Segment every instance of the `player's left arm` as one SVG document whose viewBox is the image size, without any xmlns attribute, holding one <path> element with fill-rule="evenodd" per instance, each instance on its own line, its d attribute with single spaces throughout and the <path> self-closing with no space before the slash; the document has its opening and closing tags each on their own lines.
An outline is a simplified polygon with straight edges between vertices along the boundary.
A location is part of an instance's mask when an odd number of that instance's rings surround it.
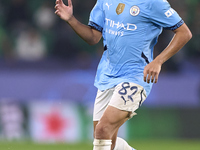
<svg viewBox="0 0 200 150">
<path fill-rule="evenodd" d="M 180 50 L 192 37 L 192 33 L 191 32 L 185 23 L 178 28 L 174 30 L 173 29 L 174 35 L 171 41 L 167 47 L 155 58 L 152 62 L 145 66 L 144 71 L 144 81 L 148 83 L 151 82 L 157 83 L 159 74 L 160 73 L 162 64 L 165 62 Z"/>
</svg>

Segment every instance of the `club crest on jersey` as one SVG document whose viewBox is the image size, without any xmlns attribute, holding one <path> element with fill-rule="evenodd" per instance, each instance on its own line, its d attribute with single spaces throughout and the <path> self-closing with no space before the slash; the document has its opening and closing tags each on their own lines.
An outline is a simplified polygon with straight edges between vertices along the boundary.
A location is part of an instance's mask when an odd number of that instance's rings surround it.
<svg viewBox="0 0 200 150">
<path fill-rule="evenodd" d="M 140 12 L 140 8 L 137 6 L 132 6 L 130 10 L 130 14 L 133 16 L 137 16 Z"/>
<path fill-rule="evenodd" d="M 120 3 L 119 3 L 116 9 L 116 13 L 119 15 L 120 14 L 124 11 L 125 5 L 126 4 Z"/>
</svg>

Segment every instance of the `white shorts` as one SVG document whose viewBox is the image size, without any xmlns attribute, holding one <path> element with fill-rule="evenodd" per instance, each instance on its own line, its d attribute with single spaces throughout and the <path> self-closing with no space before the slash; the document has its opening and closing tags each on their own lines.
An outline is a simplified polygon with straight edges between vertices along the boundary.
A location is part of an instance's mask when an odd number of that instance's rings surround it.
<svg viewBox="0 0 200 150">
<path fill-rule="evenodd" d="M 132 118 L 135 114 L 136 116 L 135 110 L 137 110 L 139 108 L 146 98 L 146 92 L 143 87 L 137 84 L 129 82 L 123 82 L 114 87 L 110 89 L 103 91 L 98 90 L 97 95 L 95 100 L 93 116 L 93 121 L 99 121 L 108 105 L 112 106 L 119 109 L 120 110 L 131 112 L 130 118 Z"/>
</svg>

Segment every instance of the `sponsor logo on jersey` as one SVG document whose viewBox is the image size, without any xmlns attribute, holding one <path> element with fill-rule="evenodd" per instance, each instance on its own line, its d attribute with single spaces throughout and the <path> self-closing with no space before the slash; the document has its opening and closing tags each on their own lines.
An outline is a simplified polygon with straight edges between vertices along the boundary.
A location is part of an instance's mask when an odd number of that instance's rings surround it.
<svg viewBox="0 0 200 150">
<path fill-rule="evenodd" d="M 175 12 L 175 10 L 171 8 L 165 12 L 165 14 L 168 18 L 174 14 Z"/>
<path fill-rule="evenodd" d="M 124 11 L 125 5 L 126 4 L 120 3 L 119 3 L 116 9 L 116 13 L 119 15 L 120 14 Z"/>
<path fill-rule="evenodd" d="M 135 24 L 127 23 L 116 22 L 116 21 L 106 18 L 105 19 L 105 25 L 109 26 L 110 28 L 111 29 L 107 29 L 107 27 L 105 31 L 110 34 L 115 35 L 122 36 L 124 35 L 124 31 L 123 30 L 119 30 L 119 28 L 129 31 L 134 31 L 138 28 L 137 27 Z"/>
<path fill-rule="evenodd" d="M 130 10 L 130 14 L 133 16 L 137 16 L 140 12 L 140 8 L 137 6 L 132 6 Z"/>
<path fill-rule="evenodd" d="M 118 28 L 116 29 L 121 28 L 122 28 L 126 30 L 133 31 L 137 29 L 137 26 L 134 24 L 129 23 L 123 24 L 125 23 L 116 22 L 113 20 L 106 18 L 105 17 L 106 22 L 104 23 L 112 28 Z"/>
</svg>

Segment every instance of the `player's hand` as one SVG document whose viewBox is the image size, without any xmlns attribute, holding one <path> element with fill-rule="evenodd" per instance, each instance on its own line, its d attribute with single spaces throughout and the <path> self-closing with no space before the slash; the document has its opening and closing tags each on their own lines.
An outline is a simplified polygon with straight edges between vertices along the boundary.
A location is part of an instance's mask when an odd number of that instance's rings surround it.
<svg viewBox="0 0 200 150">
<path fill-rule="evenodd" d="M 152 61 L 152 62 L 145 66 L 143 73 L 144 73 L 144 81 L 148 83 L 152 82 L 153 83 L 157 83 L 159 74 L 161 70 L 161 64 L 155 61 Z"/>
<path fill-rule="evenodd" d="M 55 9 L 56 9 L 55 14 L 59 16 L 59 17 L 65 21 L 68 21 L 72 18 L 73 14 L 73 8 L 72 1 L 70 0 L 68 0 L 68 6 L 63 3 L 63 0 L 56 0 Z"/>
</svg>

